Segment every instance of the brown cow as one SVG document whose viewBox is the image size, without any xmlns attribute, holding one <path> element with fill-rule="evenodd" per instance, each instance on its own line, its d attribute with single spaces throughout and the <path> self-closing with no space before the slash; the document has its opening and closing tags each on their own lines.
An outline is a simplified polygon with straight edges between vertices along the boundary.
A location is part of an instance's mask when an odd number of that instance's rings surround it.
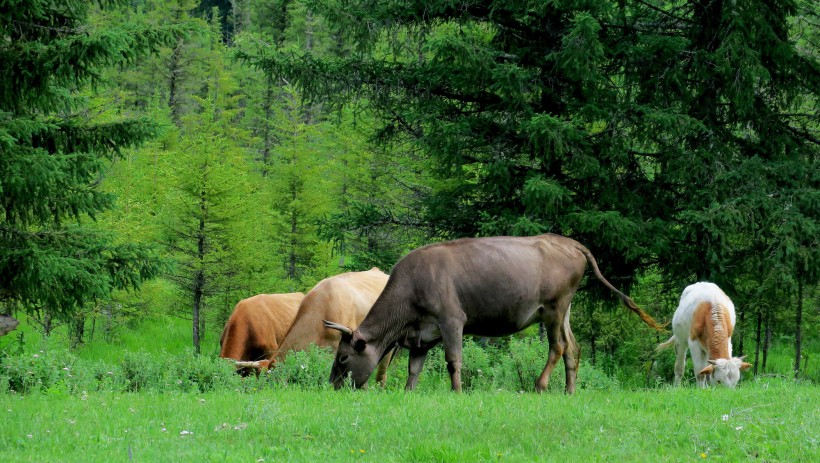
<svg viewBox="0 0 820 463">
<path fill-rule="evenodd" d="M 349 272 L 327 278 L 319 282 L 305 297 L 289 331 L 280 344 L 280 350 L 275 361 L 281 361 L 289 351 L 305 350 L 311 345 L 330 348 L 335 352 L 341 337 L 338 330 L 324 328 L 323 319 L 339 320 L 348 326 L 357 327 L 365 317 L 388 281 L 389 276 L 374 266 L 371 270 L 358 272 Z M 378 381 L 383 384 L 386 378 L 386 368 L 391 356 L 386 356 L 379 369 Z"/>
<path fill-rule="evenodd" d="M 239 301 L 225 326 L 220 341 L 221 348 L 220 357 L 237 360 L 237 372 L 244 376 L 252 371 L 258 374 L 260 370 L 268 368 L 270 363 L 280 348 L 280 344 L 296 316 L 299 305 L 306 295 L 299 293 L 284 294 L 261 294 Z"/>
<path fill-rule="evenodd" d="M 569 325 L 570 304 L 589 263 L 599 281 L 617 294 L 626 306 L 637 313 L 645 323 L 660 330 L 660 326 L 627 296 L 615 288 L 603 277 L 591 252 L 577 241 L 561 236 L 549 234 L 533 237 L 504 237 L 470 238 L 429 245 L 412 251 L 396 264 L 385 289 L 356 331 L 341 323 L 325 322 L 327 327 L 340 330 L 342 337 L 329 379 L 338 389 L 349 374 L 354 387 L 364 386 L 379 359 L 397 346 L 409 348 L 407 390 L 415 387 L 429 349 L 442 341 L 453 391 L 461 391 L 462 337 L 466 333 L 481 336 L 502 336 L 512 334 L 538 322 L 545 323 L 550 348 L 546 366 L 536 382 L 536 391 L 547 390 L 549 377 L 559 358 L 563 357 L 566 370 L 566 391 L 571 394 L 575 388 L 578 348 Z"/>
</svg>

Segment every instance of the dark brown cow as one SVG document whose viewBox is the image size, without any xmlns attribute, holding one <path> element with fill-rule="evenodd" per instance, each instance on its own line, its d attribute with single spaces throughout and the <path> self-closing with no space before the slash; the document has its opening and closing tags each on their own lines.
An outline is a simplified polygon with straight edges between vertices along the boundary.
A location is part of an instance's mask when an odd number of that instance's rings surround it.
<svg viewBox="0 0 820 463">
<path fill-rule="evenodd" d="M 286 294 L 261 294 L 239 301 L 225 326 L 220 341 L 221 348 L 220 357 L 236 360 L 238 373 L 245 375 L 252 371 L 258 374 L 259 370 L 268 368 L 270 363 L 280 348 L 280 344 L 296 316 L 299 305 L 306 295 L 302 293 L 290 293 Z"/>
<path fill-rule="evenodd" d="M 407 390 L 415 387 L 429 349 L 442 341 L 453 391 L 461 391 L 462 335 L 467 334 L 482 336 L 505 336 L 519 331 L 535 323 L 544 322 L 549 342 L 549 355 L 544 369 L 536 383 L 536 391 L 547 390 L 549 377 L 559 358 L 563 356 L 566 370 L 566 391 L 571 394 L 575 388 L 579 350 L 569 325 L 570 303 L 582 279 L 587 263 L 591 266 L 597 279 L 620 297 L 621 301 L 651 327 L 661 330 L 660 326 L 627 296 L 615 288 L 603 277 L 591 252 L 577 241 L 561 236 L 549 234 L 533 237 L 505 237 L 471 238 L 430 245 L 412 251 L 396 264 L 385 289 L 357 330 L 334 321 L 325 324 L 343 333 L 331 374 L 330 380 L 338 389 L 349 373 L 353 386 L 365 385 L 378 360 L 398 345 L 409 350 Z"/>
<path fill-rule="evenodd" d="M 306 295 L 299 308 L 298 313 L 289 330 L 281 343 L 277 361 L 281 361 L 289 351 L 305 350 L 311 345 L 329 348 L 335 352 L 341 337 L 337 330 L 324 328 L 323 319 L 341 320 L 346 326 L 357 327 L 365 317 L 388 281 L 388 275 L 376 268 L 367 271 L 349 272 L 327 278 L 321 281 Z M 390 358 L 386 358 L 379 370 L 378 381 L 383 384 L 386 378 L 386 368 Z"/>
</svg>

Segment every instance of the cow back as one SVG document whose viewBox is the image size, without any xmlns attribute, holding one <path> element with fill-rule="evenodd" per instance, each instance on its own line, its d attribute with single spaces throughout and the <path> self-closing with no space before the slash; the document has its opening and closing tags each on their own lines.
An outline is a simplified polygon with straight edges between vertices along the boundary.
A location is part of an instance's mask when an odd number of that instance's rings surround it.
<svg viewBox="0 0 820 463">
<path fill-rule="evenodd" d="M 280 359 L 290 350 L 305 350 L 312 344 L 321 347 L 328 347 L 335 351 L 341 338 L 339 332 L 324 327 L 323 320 L 338 320 L 354 329 L 363 321 L 390 278 L 376 267 L 368 271 L 343 273 L 320 281 L 305 297 L 300 306 L 295 319 L 282 344 Z"/>
<path fill-rule="evenodd" d="M 299 305 L 306 295 L 302 293 L 290 293 L 286 294 L 261 294 L 243 300 L 238 303 L 225 326 L 222 332 L 220 357 L 244 361 L 253 361 L 273 358 L 279 349 L 280 345 L 296 316 Z"/>
</svg>

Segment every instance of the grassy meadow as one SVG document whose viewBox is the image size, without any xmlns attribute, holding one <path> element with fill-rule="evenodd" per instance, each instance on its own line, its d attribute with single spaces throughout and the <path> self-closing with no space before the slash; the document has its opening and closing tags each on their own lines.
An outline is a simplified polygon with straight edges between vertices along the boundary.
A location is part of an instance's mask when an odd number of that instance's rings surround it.
<svg viewBox="0 0 820 463">
<path fill-rule="evenodd" d="M 122 393 L 0 395 L 0 408 L 4 424 L 0 433 L 0 461 L 152 461 L 410 461 L 640 461 L 747 460 L 770 461 L 820 461 L 820 388 L 781 380 L 748 381 L 736 390 L 695 388 L 609 391 L 582 390 L 573 396 L 556 393 L 473 392 L 459 395 L 443 391 L 405 393 L 393 390 L 342 391 L 283 388 L 254 391 L 223 390 L 205 393 Z"/>
<path fill-rule="evenodd" d="M 290 461 L 456 462 L 467 461 L 820 461 L 820 390 L 815 379 L 793 381 L 787 370 L 753 377 L 746 373 L 737 389 L 696 389 L 688 367 L 685 388 L 670 388 L 672 354 L 659 358 L 650 378 L 622 371 L 611 374 L 582 360 L 577 394 L 568 397 L 563 392 L 563 365 L 559 363 L 546 394 L 533 394 L 532 387 L 546 356 L 546 346 L 534 337 L 510 339 L 503 344 L 482 346 L 472 339 L 465 339 L 464 394 L 451 393 L 441 350 L 432 350 L 416 391 L 404 393 L 407 355 L 399 355 L 390 369 L 386 388 L 372 386 L 365 391 L 334 390 L 326 383 L 332 354 L 318 349 L 290 354 L 284 363 L 262 377 L 239 378 L 228 363 L 217 358 L 216 340 L 209 338 L 202 356 L 191 353 L 183 323 L 155 320 L 123 333 L 111 342 L 96 342 L 68 351 L 59 333 L 44 341 L 25 329 L 0 339 L 0 461 L 94 462 L 99 461 L 246 461 L 257 462 Z M 770 362 L 788 367 L 788 346 L 772 350 Z M 163 342 L 145 343 L 145 339 L 159 339 Z"/>
</svg>

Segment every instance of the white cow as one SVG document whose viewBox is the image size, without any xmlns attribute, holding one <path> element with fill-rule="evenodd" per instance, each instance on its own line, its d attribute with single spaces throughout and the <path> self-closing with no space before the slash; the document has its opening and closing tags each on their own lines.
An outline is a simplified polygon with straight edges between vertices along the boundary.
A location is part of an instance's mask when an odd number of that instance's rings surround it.
<svg viewBox="0 0 820 463">
<path fill-rule="evenodd" d="M 733 303 L 717 285 L 707 282 L 698 282 L 685 288 L 672 322 L 673 336 L 666 342 L 661 344 L 656 348 L 660 350 L 675 345 L 676 354 L 675 373 L 675 386 L 680 385 L 684 370 L 687 347 L 691 353 L 698 385 L 705 388 L 708 379 L 711 384 L 721 383 L 731 388 L 735 387 L 740 378 L 740 373 L 752 365 L 743 361 L 743 357 L 732 357 L 732 348 L 731 337 L 735 323 L 736 316 Z"/>
</svg>

